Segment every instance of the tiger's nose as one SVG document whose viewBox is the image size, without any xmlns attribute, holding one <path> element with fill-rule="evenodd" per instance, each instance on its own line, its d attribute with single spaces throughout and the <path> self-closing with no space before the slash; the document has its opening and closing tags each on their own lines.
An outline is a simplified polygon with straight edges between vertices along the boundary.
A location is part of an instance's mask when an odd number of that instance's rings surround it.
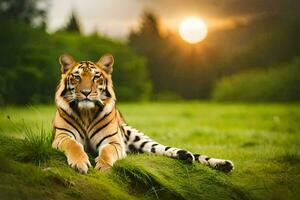
<svg viewBox="0 0 300 200">
<path fill-rule="evenodd" d="M 81 92 L 83 94 L 87 97 L 91 92 L 91 89 L 82 89 Z"/>
</svg>

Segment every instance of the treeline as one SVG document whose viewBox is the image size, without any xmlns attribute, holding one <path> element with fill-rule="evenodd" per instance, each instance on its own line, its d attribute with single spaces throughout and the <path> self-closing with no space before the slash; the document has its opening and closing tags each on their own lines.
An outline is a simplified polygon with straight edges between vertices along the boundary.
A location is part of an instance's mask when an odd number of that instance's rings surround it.
<svg viewBox="0 0 300 200">
<path fill-rule="evenodd" d="M 0 10 L 0 44 L 0 105 L 15 104 L 42 103 L 46 103 L 53 102 L 55 89 L 60 77 L 60 67 L 58 61 L 58 57 L 63 53 L 69 53 L 74 56 L 77 60 L 88 60 L 97 61 L 104 53 L 112 53 L 115 57 L 115 61 L 113 78 L 118 99 L 123 100 L 135 100 L 148 99 L 151 91 L 151 83 L 148 77 L 146 66 L 146 60 L 142 57 L 137 55 L 126 45 L 120 42 L 114 41 L 108 38 L 99 36 L 96 34 L 89 36 L 82 36 L 74 23 L 73 15 L 68 26 L 54 34 L 50 34 L 46 33 L 43 19 L 44 12 L 40 11 L 34 6 L 36 1 L 21 0 L 17 1 L 7 0 L 6 10 Z M 41 18 L 41 23 L 37 24 L 32 23 L 37 18 Z M 22 16 L 16 16 L 21 9 L 26 15 Z M 28 6 L 21 3 L 29 3 L 30 11 L 27 12 Z"/>
</svg>

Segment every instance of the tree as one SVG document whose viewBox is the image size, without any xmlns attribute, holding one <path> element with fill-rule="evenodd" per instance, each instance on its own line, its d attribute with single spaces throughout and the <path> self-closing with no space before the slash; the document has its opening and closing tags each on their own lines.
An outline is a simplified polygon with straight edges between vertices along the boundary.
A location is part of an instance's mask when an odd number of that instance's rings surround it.
<svg viewBox="0 0 300 200">
<path fill-rule="evenodd" d="M 8 18 L 16 20 L 23 23 L 32 25 L 37 27 L 41 27 L 45 28 L 46 20 L 46 11 L 40 5 L 47 3 L 45 2 L 47 1 L 29 0 L 0 0 L 0 14 L 1 18 Z"/>
<path fill-rule="evenodd" d="M 171 78 L 167 79 L 164 70 L 166 69 L 167 63 L 164 61 L 168 61 L 163 52 L 166 46 L 165 44 L 166 40 L 161 36 L 159 28 L 159 20 L 152 12 L 146 11 L 142 16 L 141 24 L 140 25 L 139 30 L 131 32 L 129 38 L 129 45 L 138 53 L 144 56 L 148 59 L 148 66 L 150 74 L 150 78 L 152 79 L 154 86 L 154 90 L 159 91 L 163 91 L 168 89 L 167 84 Z"/>
<path fill-rule="evenodd" d="M 72 11 L 71 17 L 67 25 L 66 24 L 66 28 L 64 30 L 68 32 L 80 33 L 81 32 L 80 29 L 80 24 L 75 13 L 73 12 Z"/>
</svg>

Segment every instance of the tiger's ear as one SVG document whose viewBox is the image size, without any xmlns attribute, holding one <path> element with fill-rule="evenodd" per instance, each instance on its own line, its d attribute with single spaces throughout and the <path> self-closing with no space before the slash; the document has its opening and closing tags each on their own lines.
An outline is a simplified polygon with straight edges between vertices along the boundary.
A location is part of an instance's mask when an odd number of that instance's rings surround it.
<svg viewBox="0 0 300 200">
<path fill-rule="evenodd" d="M 75 65 L 76 62 L 71 55 L 67 54 L 64 54 L 59 57 L 59 62 L 61 66 L 61 73 L 63 73 L 63 74 L 67 72 L 73 65 Z"/>
<path fill-rule="evenodd" d="M 101 57 L 97 63 L 103 70 L 109 74 L 111 74 L 113 70 L 114 59 L 112 55 L 110 54 L 105 54 L 105 55 Z"/>
</svg>

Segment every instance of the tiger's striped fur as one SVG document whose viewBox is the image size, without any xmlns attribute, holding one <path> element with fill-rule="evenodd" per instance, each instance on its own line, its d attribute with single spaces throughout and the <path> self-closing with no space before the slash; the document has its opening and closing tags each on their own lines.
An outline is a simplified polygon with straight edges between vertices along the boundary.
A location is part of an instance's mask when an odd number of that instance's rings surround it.
<svg viewBox="0 0 300 200">
<path fill-rule="evenodd" d="M 76 62 L 70 55 L 64 54 L 59 59 L 61 66 L 62 76 L 55 95 L 55 99 L 57 110 L 53 123 L 54 137 L 52 146 L 64 152 L 67 158 L 68 164 L 82 173 L 87 173 L 88 169 L 91 165 L 86 152 L 91 151 L 97 153 L 95 168 L 105 171 L 111 168 L 116 161 L 125 158 L 128 152 L 143 152 L 157 154 L 192 162 L 196 160 L 201 163 L 226 172 L 230 171 L 234 168 L 232 162 L 228 160 L 217 159 L 198 154 L 194 154 L 188 151 L 172 147 L 165 146 L 153 140 L 141 132 L 127 125 L 116 105 L 116 96 L 114 92 L 111 74 L 114 61 L 112 55 L 105 55 L 96 63 L 89 61 Z"/>
</svg>

